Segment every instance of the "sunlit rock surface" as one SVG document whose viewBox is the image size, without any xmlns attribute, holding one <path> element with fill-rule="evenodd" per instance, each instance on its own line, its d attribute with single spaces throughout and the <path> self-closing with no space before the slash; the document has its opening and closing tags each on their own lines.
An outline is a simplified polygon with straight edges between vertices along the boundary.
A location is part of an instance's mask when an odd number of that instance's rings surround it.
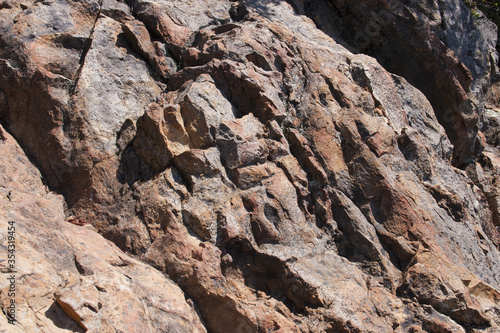
<svg viewBox="0 0 500 333">
<path fill-rule="evenodd" d="M 497 332 L 500 328 L 500 165 L 498 131 L 499 98 L 495 25 L 475 19 L 460 1 L 231 1 L 114 1 L 13 1 L 0 2 L 0 230 L 6 235 L 9 220 L 17 223 L 17 322 L 14 326 L 0 313 L 0 327 L 6 331 L 183 332 Z M 1 260 L 0 306 L 6 311 L 9 268 Z M 5 257 L 7 242 L 5 236 L 1 242 Z"/>
</svg>

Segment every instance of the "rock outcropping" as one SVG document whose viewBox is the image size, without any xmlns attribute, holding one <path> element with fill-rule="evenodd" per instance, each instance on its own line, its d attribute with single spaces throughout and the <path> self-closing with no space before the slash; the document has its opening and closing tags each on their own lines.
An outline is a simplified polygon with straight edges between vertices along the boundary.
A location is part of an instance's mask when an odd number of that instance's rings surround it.
<svg viewBox="0 0 500 333">
<path fill-rule="evenodd" d="M 17 324 L 7 324 L 9 317 L 0 315 L 0 327 L 9 331 L 184 332 L 497 332 L 500 328 L 500 217 L 499 92 L 495 26 L 486 20 L 476 21 L 460 0 L 434 1 L 390 1 L 210 0 L 206 1 L 94 0 L 12 0 L 0 2 L 0 227 L 4 235 L 11 220 L 17 225 Z M 9 281 L 1 279 L 0 305 L 7 314 Z M 0 261 L 1 274 L 11 274 L 5 261 Z M 7 238 L 2 238 L 2 248 L 6 255 Z"/>
</svg>

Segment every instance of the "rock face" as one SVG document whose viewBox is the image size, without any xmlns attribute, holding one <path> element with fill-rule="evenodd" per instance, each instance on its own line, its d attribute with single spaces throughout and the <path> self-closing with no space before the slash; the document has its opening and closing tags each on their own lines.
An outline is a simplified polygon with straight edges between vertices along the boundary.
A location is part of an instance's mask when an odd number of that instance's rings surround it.
<svg viewBox="0 0 500 333">
<path fill-rule="evenodd" d="M 361 52 L 375 57 L 386 69 L 403 77 L 425 94 L 433 107 L 437 118 L 446 131 L 449 139 L 454 146 L 453 163 L 458 166 L 470 163 L 473 156 L 477 156 L 482 151 L 483 145 L 478 134 L 483 107 L 484 95 L 498 70 L 498 56 L 495 51 L 497 26 L 483 17 L 476 20 L 462 1 L 430 1 L 424 5 L 419 1 L 335 1 L 290 0 L 300 12 L 309 16 L 328 34 L 356 53 Z"/>
<path fill-rule="evenodd" d="M 0 267 L 3 276 L 0 286 L 3 310 L 10 304 L 8 276 L 10 276 L 6 250 L 8 221 L 14 221 L 16 244 L 16 313 L 18 324 L 8 325 L 6 316 L 0 316 L 0 326 L 10 332 L 60 331 L 89 332 L 153 332 L 164 331 L 187 332 L 207 332 L 190 302 L 176 284 L 157 270 L 124 253 L 115 245 L 98 234 L 91 225 L 79 226 L 66 222 L 63 198 L 49 191 L 43 183 L 39 172 L 30 162 L 13 138 L 2 129 L 1 149 L 0 208 L 2 223 L 2 259 Z"/>
<path fill-rule="evenodd" d="M 18 270 L 17 323 L 12 326 L 0 315 L 0 327 L 19 331 L 162 332 L 494 332 L 500 330 L 500 166 L 498 134 L 499 87 L 492 84 L 497 72 L 493 27 L 488 21 L 476 22 L 461 1 L 428 2 L 406 1 L 144 1 L 12 1 L 0 3 L 0 70 L 1 228 L 7 229 L 8 220 L 17 222 Z M 1 305 L 5 314 L 8 303 L 6 279 L 2 279 Z"/>
</svg>

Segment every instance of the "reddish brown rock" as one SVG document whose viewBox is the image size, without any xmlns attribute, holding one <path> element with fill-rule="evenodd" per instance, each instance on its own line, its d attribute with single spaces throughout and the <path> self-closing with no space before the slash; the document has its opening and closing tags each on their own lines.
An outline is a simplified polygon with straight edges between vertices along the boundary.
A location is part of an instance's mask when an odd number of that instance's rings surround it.
<svg viewBox="0 0 500 333">
<path fill-rule="evenodd" d="M 47 2 L 14 0 L 0 5 L 0 121 L 6 128 L 1 130 L 0 212 L 5 220 L 16 218 L 20 226 L 20 295 L 27 303 L 19 303 L 19 331 L 68 330 L 143 332 L 183 331 L 240 332 L 492 332 L 498 329 L 500 266 L 497 189 L 498 164 L 493 107 L 488 106 L 483 127 L 479 126 L 483 95 L 495 70 L 486 59 L 492 41 L 478 32 L 462 2 L 338 1 L 131 1 Z M 13 135 L 46 178 L 47 188 L 39 180 L 39 175 L 9 134 Z M 369 34 L 369 43 L 362 46 L 361 34 Z M 0 316 L 0 325 L 7 325 L 5 316 Z M 8 301 L 1 292 L 3 309 Z"/>
<path fill-rule="evenodd" d="M 239 119 L 222 123 L 217 132 L 217 142 L 220 147 L 222 159 L 228 168 L 233 169 L 263 162 L 266 160 L 268 153 L 266 142 L 263 138 L 265 131 L 263 125 L 251 114 Z"/>
<path fill-rule="evenodd" d="M 135 21 L 131 22 L 126 22 L 121 26 L 127 41 L 131 44 L 135 51 L 147 60 L 149 65 L 163 78 L 167 78 L 175 68 L 175 64 L 171 61 L 167 60 L 160 44 L 152 42 L 148 31 L 144 25 L 140 22 Z"/>
<path fill-rule="evenodd" d="M 5 316 L 0 317 L 0 329 L 10 332 L 30 332 L 38 330 L 54 332 L 113 332 L 119 330 L 125 331 L 160 332 L 167 330 L 183 332 L 205 332 L 200 319 L 182 291 L 169 279 L 156 270 L 123 252 L 113 244 L 98 234 L 96 229 L 89 225 L 83 226 L 65 222 L 63 197 L 45 189 L 39 171 L 33 166 L 15 140 L 0 127 L 5 138 L 0 142 L 1 147 L 0 210 L 2 232 L 8 228 L 8 221 L 13 221 L 15 244 L 15 269 L 11 270 L 7 263 L 7 253 L 0 254 L 1 284 L 0 304 L 4 311 L 11 301 L 7 276 L 15 274 L 16 325 L 9 324 Z M 2 248 L 7 248 L 8 238 L 1 237 Z"/>
<path fill-rule="evenodd" d="M 458 323 L 464 325 L 484 325 L 490 323 L 491 319 L 486 313 L 490 311 L 500 299 L 500 293 L 490 286 L 478 281 L 476 277 L 471 273 L 443 260 L 439 260 L 428 252 L 425 251 L 416 255 L 404 275 L 405 281 L 400 288 L 400 292 L 411 293 L 416 296 L 419 301 L 431 305 L 437 310 L 445 314 Z"/>
</svg>

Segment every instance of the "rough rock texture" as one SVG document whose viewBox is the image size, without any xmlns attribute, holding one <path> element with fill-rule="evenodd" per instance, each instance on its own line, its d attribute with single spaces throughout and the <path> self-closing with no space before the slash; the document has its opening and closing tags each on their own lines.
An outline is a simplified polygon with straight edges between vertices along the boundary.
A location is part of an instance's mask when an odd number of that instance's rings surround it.
<svg viewBox="0 0 500 333">
<path fill-rule="evenodd" d="M 87 329 L 91 331 L 330 332 L 497 332 L 500 328 L 500 160 L 498 156 L 498 86 L 490 86 L 496 75 L 495 36 L 488 21 L 477 23 L 460 1 L 224 1 L 114 1 L 12 1 L 0 3 L 0 110 L 3 168 L 2 224 L 13 218 L 19 224 L 19 275 L 43 281 L 34 288 L 19 287 L 35 305 L 20 300 L 17 330 Z M 48 187 L 44 189 L 38 175 L 9 134 L 17 140 L 40 171 Z M 87 221 L 91 226 L 77 226 L 64 221 L 71 215 L 70 221 Z M 103 238 L 138 257 L 134 260 Z"/>
<path fill-rule="evenodd" d="M 481 153 L 484 146 L 478 134 L 483 108 L 484 96 L 498 69 L 498 56 L 495 51 L 498 26 L 484 17 L 476 20 L 462 1 L 428 1 L 424 4 L 420 1 L 380 0 L 382 1 L 290 0 L 299 11 L 311 17 L 321 29 L 354 52 L 361 52 L 375 57 L 388 71 L 402 76 L 424 93 L 434 108 L 437 118 L 446 131 L 448 136 L 454 147 L 453 163 L 458 166 L 470 163 L 473 158 Z"/>
<path fill-rule="evenodd" d="M 0 327 L 9 332 L 85 332 L 167 332 L 206 332 L 190 301 L 186 299 L 184 293 L 169 279 L 160 272 L 121 251 L 118 247 L 98 234 L 96 229 L 91 226 L 77 226 L 67 222 L 64 213 L 64 201 L 61 196 L 49 191 L 43 184 L 38 170 L 33 166 L 15 140 L 0 127 L 1 138 L 0 175 L 0 217 L 2 221 L 2 235 L 0 267 L 2 278 L 0 284 L 1 305 L 4 310 L 10 303 L 8 292 L 10 284 L 7 278 L 11 275 L 7 259 L 7 221 L 14 221 L 16 242 L 16 299 L 17 305 L 16 318 L 19 324 L 9 325 L 5 316 L 0 316 Z"/>
<path fill-rule="evenodd" d="M 493 214 L 493 220 L 498 230 L 500 223 L 500 132 L 500 83 L 497 82 L 490 87 L 485 105 L 485 112 L 484 116 L 485 120 L 483 126 L 487 146 L 484 152 L 476 163 L 470 165 L 466 169 L 470 177 L 478 187 L 482 190 L 486 197 L 490 208 Z"/>
</svg>

